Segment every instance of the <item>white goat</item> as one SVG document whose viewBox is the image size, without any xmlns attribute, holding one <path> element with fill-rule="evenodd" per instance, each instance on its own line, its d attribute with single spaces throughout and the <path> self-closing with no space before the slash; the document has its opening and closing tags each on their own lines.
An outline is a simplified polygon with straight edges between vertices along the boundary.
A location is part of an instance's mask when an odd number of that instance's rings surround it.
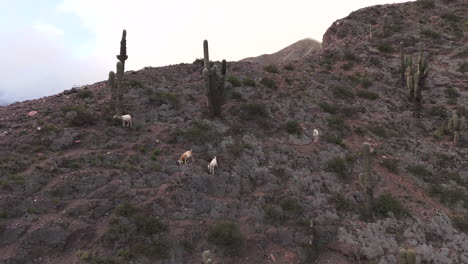
<svg viewBox="0 0 468 264">
<path fill-rule="evenodd" d="M 113 119 L 114 118 L 121 119 L 122 121 L 122 126 L 125 127 L 131 127 L 133 126 L 132 122 L 132 118 L 130 114 L 129 116 L 128 114 L 126 115 L 120 115 L 122 116 L 114 115 Z"/>
<path fill-rule="evenodd" d="M 319 140 L 319 131 L 316 129 L 314 129 L 313 132 L 314 141 L 316 144 Z"/>
<path fill-rule="evenodd" d="M 214 168 L 218 166 L 217 160 L 216 156 L 215 156 L 212 161 L 208 164 L 209 173 L 214 174 Z"/>
<path fill-rule="evenodd" d="M 187 161 L 190 157 L 193 163 L 193 155 L 192 150 L 189 151 L 187 151 L 183 153 L 180 157 L 178 161 L 179 164 L 187 163 Z"/>
</svg>

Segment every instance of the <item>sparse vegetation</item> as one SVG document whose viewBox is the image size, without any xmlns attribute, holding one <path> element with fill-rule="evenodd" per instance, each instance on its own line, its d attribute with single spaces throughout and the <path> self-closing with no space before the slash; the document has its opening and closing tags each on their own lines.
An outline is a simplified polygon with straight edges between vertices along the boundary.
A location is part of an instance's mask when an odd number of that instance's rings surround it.
<svg viewBox="0 0 468 264">
<path fill-rule="evenodd" d="M 296 120 L 291 120 L 286 123 L 285 128 L 286 131 L 291 134 L 295 134 L 299 135 L 302 134 L 302 128 Z"/>
<path fill-rule="evenodd" d="M 264 216 L 267 221 L 273 222 L 278 221 L 282 221 L 284 218 L 283 211 L 278 206 L 270 204 L 268 204 L 263 207 L 264 212 Z"/>
<path fill-rule="evenodd" d="M 374 206 L 374 210 L 373 210 L 376 215 L 382 217 L 387 217 L 389 212 L 391 212 L 397 217 L 398 217 L 410 214 L 409 213 L 406 208 L 404 208 L 400 201 L 395 198 L 389 193 L 385 193 L 381 195 L 377 198 L 377 199 Z"/>
<path fill-rule="evenodd" d="M 379 97 L 380 96 L 376 93 L 371 91 L 365 90 L 358 90 L 356 94 L 360 97 L 363 98 L 367 99 L 372 101 L 378 99 Z"/>
<path fill-rule="evenodd" d="M 318 105 L 324 112 L 328 113 L 333 115 L 336 114 L 339 109 L 339 106 L 335 104 L 330 104 L 326 102 L 319 102 Z"/>
<path fill-rule="evenodd" d="M 336 173 L 339 177 L 343 179 L 347 178 L 347 165 L 346 161 L 342 158 L 338 156 L 327 161 L 326 165 L 326 169 L 327 171 Z"/>
<path fill-rule="evenodd" d="M 284 198 L 280 201 L 280 205 L 284 212 L 286 212 L 289 214 L 298 214 L 301 208 L 298 199 L 294 197 L 290 196 L 289 196 Z"/>
<path fill-rule="evenodd" d="M 427 37 L 429 37 L 433 39 L 439 39 L 441 38 L 441 34 L 433 30 L 429 29 L 423 29 L 422 31 L 421 29 L 421 34 Z"/>
<path fill-rule="evenodd" d="M 288 64 L 283 67 L 285 70 L 292 71 L 295 69 L 293 65 L 292 64 Z"/>
<path fill-rule="evenodd" d="M 466 232 L 464 233 L 468 234 L 468 216 L 464 216 L 462 217 L 454 217 L 453 220 L 454 223 L 457 228 L 461 230 L 459 231 Z"/>
<path fill-rule="evenodd" d="M 276 65 L 271 64 L 264 67 L 264 69 L 265 71 L 270 73 L 277 74 L 279 73 L 279 71 Z"/>
<path fill-rule="evenodd" d="M 456 98 L 460 97 L 460 93 L 457 91 L 458 90 L 452 87 L 449 87 L 444 90 L 445 95 L 450 98 Z"/>
<path fill-rule="evenodd" d="M 244 78 L 242 81 L 243 86 L 245 86 L 256 87 L 256 83 L 255 80 L 248 78 Z"/>
<path fill-rule="evenodd" d="M 249 103 L 247 104 L 243 104 L 241 108 L 242 108 L 242 113 L 241 117 L 246 120 L 253 120 L 255 119 L 268 117 L 268 113 L 266 105 L 262 103 Z"/>
<path fill-rule="evenodd" d="M 411 165 L 406 168 L 407 170 L 408 171 L 415 176 L 427 181 L 428 179 L 428 178 L 432 177 L 432 172 L 428 170 L 422 165 Z"/>
<path fill-rule="evenodd" d="M 376 48 L 381 52 L 384 53 L 390 53 L 394 52 L 393 46 L 389 43 L 383 43 L 381 44 Z"/>
<path fill-rule="evenodd" d="M 382 166 L 389 170 L 390 171 L 396 174 L 400 173 L 399 172 L 399 160 L 397 159 L 384 159 L 382 162 Z"/>
<path fill-rule="evenodd" d="M 417 0 L 417 4 L 421 7 L 425 9 L 430 9 L 435 8 L 435 4 L 433 0 Z"/>
<path fill-rule="evenodd" d="M 242 143 L 240 144 L 234 144 L 229 147 L 229 151 L 232 155 L 237 156 L 238 156 L 244 151 L 248 149 L 252 149 L 252 146 L 248 144 Z"/>
<path fill-rule="evenodd" d="M 84 106 L 77 105 L 79 106 L 66 106 L 61 109 L 64 114 L 74 112 L 77 114 L 70 114 L 68 120 L 67 118 L 68 124 L 68 125 L 73 126 L 81 126 L 92 125 L 96 122 L 94 115 L 90 113 L 86 110 Z"/>
<path fill-rule="evenodd" d="M 354 95 L 351 89 L 341 86 L 336 86 L 336 85 L 330 87 L 334 97 L 341 99 L 350 99 L 354 98 Z"/>
<path fill-rule="evenodd" d="M 464 73 L 468 72 L 468 62 L 463 62 L 465 63 L 461 64 L 458 71 L 464 74 Z"/>
<path fill-rule="evenodd" d="M 208 240 L 214 244 L 222 249 L 224 254 L 230 256 L 235 256 L 239 255 L 243 242 L 244 238 L 238 226 L 235 222 L 229 221 L 225 221 L 214 225 L 209 228 L 208 235 Z"/>
<path fill-rule="evenodd" d="M 227 80 L 228 82 L 232 84 L 233 87 L 240 87 L 242 84 L 240 80 L 236 77 L 232 76 L 229 76 Z"/>
<path fill-rule="evenodd" d="M 89 98 L 93 97 L 93 95 L 92 91 L 86 88 L 82 88 L 84 89 L 79 89 L 77 93 L 77 96 L 82 99 Z"/>
<path fill-rule="evenodd" d="M 129 86 L 133 88 L 145 88 L 145 86 L 140 80 L 132 79 L 128 81 Z"/>
<path fill-rule="evenodd" d="M 260 83 L 267 87 L 271 89 L 276 89 L 277 87 L 275 81 L 272 79 L 267 77 L 263 77 L 260 81 Z"/>
</svg>

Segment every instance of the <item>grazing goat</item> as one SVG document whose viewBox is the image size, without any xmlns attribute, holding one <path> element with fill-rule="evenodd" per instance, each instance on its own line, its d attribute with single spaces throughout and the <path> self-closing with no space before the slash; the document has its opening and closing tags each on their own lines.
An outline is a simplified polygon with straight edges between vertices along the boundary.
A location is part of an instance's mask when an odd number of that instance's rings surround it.
<svg viewBox="0 0 468 264">
<path fill-rule="evenodd" d="M 212 161 L 208 164 L 209 173 L 214 174 L 214 169 L 217 165 L 218 166 L 217 160 L 216 156 L 215 156 Z"/>
<path fill-rule="evenodd" d="M 132 124 L 132 119 L 131 115 L 127 115 L 129 114 L 125 115 L 119 116 L 118 115 L 114 115 L 113 119 L 114 118 L 121 119 L 122 121 L 122 126 L 125 127 L 130 127 L 134 126 Z"/>
<path fill-rule="evenodd" d="M 193 163 L 193 155 L 192 150 L 189 151 L 187 151 L 183 153 L 180 157 L 178 161 L 179 164 L 187 163 L 187 161 L 190 157 Z"/>
<path fill-rule="evenodd" d="M 314 141 L 316 144 L 319 140 L 319 131 L 316 129 L 314 129 L 313 132 Z"/>
</svg>

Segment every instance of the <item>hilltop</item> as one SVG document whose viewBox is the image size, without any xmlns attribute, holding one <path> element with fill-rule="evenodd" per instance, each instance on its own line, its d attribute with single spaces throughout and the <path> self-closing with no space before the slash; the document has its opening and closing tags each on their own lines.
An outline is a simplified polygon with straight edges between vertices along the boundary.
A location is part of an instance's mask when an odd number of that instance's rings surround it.
<svg viewBox="0 0 468 264">
<path fill-rule="evenodd" d="M 277 52 L 272 54 L 265 54 L 255 57 L 245 58 L 240 61 L 247 62 L 251 62 L 263 64 L 267 65 L 270 64 L 285 64 L 289 62 L 293 62 L 302 59 L 313 52 L 321 49 L 321 45 L 318 41 L 311 39 L 303 39 L 292 44 L 285 48 L 284 48 Z"/>
<path fill-rule="evenodd" d="M 110 87 L 106 81 L 48 97 L 0 106 L 0 264 L 47 263 L 201 263 L 204 250 L 214 251 L 213 263 L 380 263 L 398 263 L 400 249 L 415 250 L 417 263 L 468 263 L 468 134 L 466 128 L 461 131 L 458 147 L 453 146 L 453 133 L 447 127 L 453 111 L 467 105 L 468 89 L 468 5 L 462 0 L 421 1 L 364 8 L 334 22 L 323 37 L 322 48 L 292 61 L 265 65 L 257 62 L 228 62 L 222 119 L 210 117 L 205 106 L 203 67 L 199 62 L 125 72 L 124 112 L 133 115 L 134 128 L 124 128 L 112 118 Z M 418 47 L 422 42 L 424 54 L 430 54 L 430 69 L 418 111 L 408 99 L 408 91 L 400 79 L 400 41 L 406 55 L 418 56 Z M 363 154 L 364 141 L 371 145 L 371 180 L 362 182 L 367 164 Z M 186 165 L 176 164 L 180 155 L 192 148 L 195 161 Z M 207 164 L 215 155 L 219 160 L 215 175 L 208 174 Z M 319 143 L 313 142 L 312 129 L 318 129 L 321 134 Z"/>
</svg>

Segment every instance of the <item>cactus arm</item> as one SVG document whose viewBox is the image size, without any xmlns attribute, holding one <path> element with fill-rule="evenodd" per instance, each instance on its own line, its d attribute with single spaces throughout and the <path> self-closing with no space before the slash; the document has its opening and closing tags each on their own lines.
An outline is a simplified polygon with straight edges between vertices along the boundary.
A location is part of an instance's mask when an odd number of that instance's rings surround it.
<svg viewBox="0 0 468 264">
<path fill-rule="evenodd" d="M 209 68 L 209 58 L 208 41 L 206 40 L 205 39 L 203 43 L 204 55 L 204 66 L 205 68 Z"/>
</svg>

